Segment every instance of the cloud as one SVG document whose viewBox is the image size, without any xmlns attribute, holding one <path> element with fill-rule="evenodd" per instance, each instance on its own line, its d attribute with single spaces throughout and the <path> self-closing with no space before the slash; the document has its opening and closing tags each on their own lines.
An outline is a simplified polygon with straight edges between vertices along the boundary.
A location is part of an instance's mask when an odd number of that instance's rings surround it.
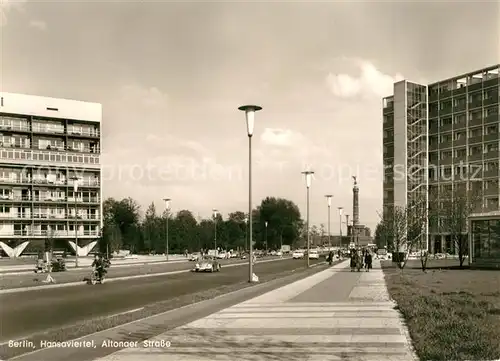
<svg viewBox="0 0 500 361">
<path fill-rule="evenodd" d="M 288 147 L 296 145 L 303 141 L 303 135 L 299 133 L 293 131 L 289 129 L 266 128 L 262 134 L 260 138 L 263 143 L 267 145 L 284 147 Z"/>
<path fill-rule="evenodd" d="M 27 0 L 0 0 L 0 27 L 2 26 L 6 26 L 8 22 L 8 14 L 13 10 L 20 11 L 20 12 L 24 11 L 24 4 Z"/>
<path fill-rule="evenodd" d="M 326 83 L 331 92 L 337 97 L 346 99 L 355 97 L 372 98 L 376 97 L 380 98 L 392 94 L 393 88 L 393 84 L 405 78 L 400 74 L 393 76 L 383 73 L 374 66 L 371 62 L 357 59 L 351 59 L 356 65 L 359 75 L 355 76 L 345 73 L 329 73 L 326 78 Z"/>
<path fill-rule="evenodd" d="M 29 24 L 29 26 L 37 29 L 43 31 L 47 30 L 47 25 L 44 21 L 38 20 L 31 20 Z"/>
</svg>

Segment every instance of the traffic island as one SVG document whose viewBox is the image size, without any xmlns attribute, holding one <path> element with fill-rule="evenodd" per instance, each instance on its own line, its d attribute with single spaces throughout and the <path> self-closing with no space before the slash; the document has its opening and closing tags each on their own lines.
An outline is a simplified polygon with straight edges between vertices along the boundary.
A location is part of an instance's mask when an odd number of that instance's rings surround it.
<svg viewBox="0 0 500 361">
<path fill-rule="evenodd" d="M 408 263 L 404 270 L 398 269 L 391 261 L 383 262 L 383 269 L 390 296 L 397 302 L 398 307 L 405 319 L 417 354 L 421 360 L 494 360 L 500 358 L 500 271 L 460 269 L 452 267 L 450 260 L 429 260 L 428 271 L 424 273 L 419 266 L 417 261 Z"/>
</svg>

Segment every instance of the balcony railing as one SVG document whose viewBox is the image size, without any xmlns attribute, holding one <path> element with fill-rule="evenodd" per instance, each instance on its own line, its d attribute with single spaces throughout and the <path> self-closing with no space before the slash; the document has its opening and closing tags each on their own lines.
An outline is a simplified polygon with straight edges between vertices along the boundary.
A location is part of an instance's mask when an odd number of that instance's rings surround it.
<svg viewBox="0 0 500 361">
<path fill-rule="evenodd" d="M 13 236 L 21 236 L 44 237 L 48 237 L 49 235 L 56 238 L 61 237 L 75 237 L 75 231 L 67 230 L 50 231 L 40 230 L 15 230 L 11 231 L 6 231 L 0 232 L 0 237 Z M 78 231 L 76 234 L 80 237 L 89 236 L 95 236 L 93 237 L 99 236 L 100 231 L 94 230 L 86 230 L 82 231 Z"/>
<path fill-rule="evenodd" d="M 100 136 L 100 129 L 75 129 L 70 127 L 66 133 L 63 126 L 55 127 L 44 124 L 40 124 L 35 122 L 31 126 L 27 123 L 22 123 L 0 124 L 0 130 L 15 131 L 29 132 L 49 134 L 65 135 L 96 137 Z"/>
<path fill-rule="evenodd" d="M 64 135 L 65 131 L 64 129 L 64 125 L 56 126 L 50 126 L 43 124 L 32 123 L 32 132 L 37 133 L 53 134 Z"/>
<path fill-rule="evenodd" d="M 28 124 L 18 124 L 14 123 L 14 124 L 7 125 L 3 124 L 0 124 L 0 130 L 15 131 L 29 132 L 30 130 L 30 128 Z"/>
<path fill-rule="evenodd" d="M 40 213 L 34 213 L 33 215 L 33 219 L 50 219 L 71 220 L 75 221 L 75 215 L 71 214 L 66 215 L 65 213 L 60 214 Z M 86 215 L 77 215 L 76 220 L 97 220 L 101 218 L 97 215 L 88 214 Z M 26 217 L 29 218 L 31 217 Z"/>
<path fill-rule="evenodd" d="M 0 196 L 0 202 L 5 201 L 31 201 L 31 197 L 27 196 L 20 196 L 6 195 L 2 195 L 4 196 Z"/>
<path fill-rule="evenodd" d="M 67 185 L 69 186 L 73 186 L 73 181 L 60 180 L 56 181 L 50 181 L 46 179 L 33 179 L 29 177 L 21 177 L 17 178 L 0 178 L 0 183 L 26 184 L 45 185 L 63 186 Z M 82 180 L 78 183 L 80 187 L 98 187 L 100 184 L 99 180 Z"/>
<path fill-rule="evenodd" d="M 46 150 L 59 151 L 63 152 L 65 151 L 69 152 L 84 153 L 99 154 L 99 147 L 90 147 L 86 146 L 82 147 L 74 146 L 69 146 L 62 144 L 60 145 L 52 145 L 44 146 L 36 145 L 32 148 L 38 150 Z"/>
<path fill-rule="evenodd" d="M 65 152 L 42 150 L 6 148 L 0 150 L 0 159 L 19 161 L 21 162 L 25 161 L 66 163 L 89 164 L 99 164 L 99 155 L 95 154 L 80 153 L 72 154 Z"/>
</svg>

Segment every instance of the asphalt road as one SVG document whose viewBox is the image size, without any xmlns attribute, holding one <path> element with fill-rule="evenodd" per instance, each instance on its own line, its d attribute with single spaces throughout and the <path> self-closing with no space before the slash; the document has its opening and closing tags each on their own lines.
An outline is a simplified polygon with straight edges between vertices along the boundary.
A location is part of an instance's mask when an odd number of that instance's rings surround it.
<svg viewBox="0 0 500 361">
<path fill-rule="evenodd" d="M 173 275 L 121 281 L 92 286 L 85 285 L 68 288 L 38 289 L 22 293 L 0 294 L 1 342 L 15 339 L 51 328 L 55 328 L 98 317 L 107 316 L 139 308 L 146 305 L 206 290 L 217 287 L 239 283 L 247 277 L 248 268 L 244 266 L 238 266 L 225 269 L 222 267 L 221 273 L 184 273 Z M 256 264 L 255 271 L 258 275 L 273 274 L 296 269 L 300 267 L 301 261 L 288 259 L 281 261 Z M 318 263 L 312 260 L 311 264 Z"/>
<path fill-rule="evenodd" d="M 156 263 L 137 265 L 133 265 L 126 267 L 122 267 L 110 268 L 107 277 L 110 278 L 122 277 L 134 275 L 142 275 L 177 271 L 188 270 L 194 267 L 195 262 L 175 262 L 171 263 Z M 43 288 L 45 284 L 41 282 L 46 278 L 47 274 L 37 274 L 33 273 L 24 273 L 13 275 L 0 275 L 0 289 L 7 289 L 38 286 Z M 90 267 L 87 269 L 54 273 L 51 274 L 58 284 L 76 282 L 82 281 L 90 275 L 91 269 Z M 221 260 L 221 265 L 246 262 L 248 260 L 234 259 Z M 272 259 L 278 257 L 266 257 L 265 259 Z"/>
</svg>

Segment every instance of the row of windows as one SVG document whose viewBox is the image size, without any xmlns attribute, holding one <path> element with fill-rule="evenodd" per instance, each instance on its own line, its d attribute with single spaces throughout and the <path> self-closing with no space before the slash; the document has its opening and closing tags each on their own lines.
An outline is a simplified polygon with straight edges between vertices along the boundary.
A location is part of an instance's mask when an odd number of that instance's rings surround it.
<svg viewBox="0 0 500 361">
<path fill-rule="evenodd" d="M 12 160 L 31 161 L 56 162 L 61 163 L 66 163 L 93 164 L 98 165 L 100 159 L 99 155 L 86 154 L 84 155 L 75 155 L 63 153 L 48 151 L 26 150 L 0 150 L 0 159 Z"/>
<path fill-rule="evenodd" d="M 467 147 L 462 147 L 457 149 L 451 150 L 444 150 L 440 152 L 433 152 L 429 153 L 429 161 L 434 162 L 441 160 L 445 160 L 451 158 L 464 158 L 468 156 L 476 156 L 482 154 L 486 154 L 492 152 L 497 152 L 499 149 L 498 141 L 490 143 L 484 144 L 480 144 Z"/>
<path fill-rule="evenodd" d="M 469 121 L 477 121 L 493 116 L 498 115 L 498 106 L 491 107 L 481 110 L 470 111 L 467 113 L 463 113 L 455 115 L 454 117 L 450 116 L 443 117 L 439 119 L 429 119 L 429 127 L 448 126 L 454 124 L 460 124 L 464 123 L 468 120 Z M 466 114 L 468 114 L 468 118 L 466 118 Z"/>
<path fill-rule="evenodd" d="M 438 109 L 438 103 L 439 105 L 439 109 L 442 110 L 448 109 L 453 106 L 455 107 L 464 106 L 468 103 L 469 104 L 480 103 L 484 101 L 497 100 L 498 98 L 498 88 L 494 87 L 494 88 L 485 89 L 484 91 L 479 91 L 472 93 L 468 94 L 468 99 L 466 96 L 462 96 L 452 99 L 434 103 L 429 104 L 429 110 L 435 113 Z"/>
</svg>

